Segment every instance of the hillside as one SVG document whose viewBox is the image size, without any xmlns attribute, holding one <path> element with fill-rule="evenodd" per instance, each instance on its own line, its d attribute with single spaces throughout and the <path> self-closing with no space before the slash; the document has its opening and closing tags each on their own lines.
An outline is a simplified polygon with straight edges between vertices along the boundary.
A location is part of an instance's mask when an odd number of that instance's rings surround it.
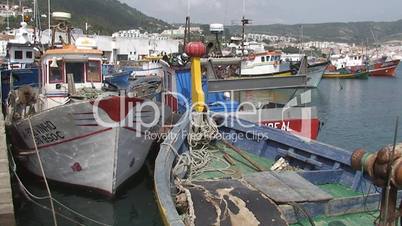
<svg viewBox="0 0 402 226">
<path fill-rule="evenodd" d="M 91 25 L 91 32 L 94 32 L 102 34 L 110 34 L 118 30 L 131 29 L 138 29 L 150 32 L 158 32 L 171 27 L 169 24 L 161 20 L 151 17 L 149 17 L 124 3 L 122 3 L 117 0 L 51 0 L 51 7 L 52 11 L 59 11 L 70 12 L 72 15 L 72 22 L 75 27 L 85 28 L 85 22 Z M 47 14 L 47 0 L 38 0 L 40 14 Z M 24 0 L 22 5 L 32 5 L 32 1 Z M 42 23 L 43 27 L 47 27 L 47 19 L 43 18 Z M 5 3 L 7 0 L 0 0 L 0 3 Z M 12 4 L 13 0 L 10 0 L 10 4 Z M 14 0 L 15 3 L 19 1 Z"/>
<path fill-rule="evenodd" d="M 375 38 L 378 41 L 386 41 L 396 39 L 402 40 L 402 20 L 392 22 L 360 22 L 338 23 L 303 24 L 304 39 L 309 40 L 330 41 L 356 43 L 367 42 L 372 43 L 374 42 L 373 33 Z M 290 25 L 278 24 L 274 24 L 270 25 L 251 25 L 246 28 L 246 32 L 251 33 L 261 33 L 265 34 L 289 36 L 298 38 L 300 35 L 300 30 L 301 24 Z M 229 29 L 232 34 L 240 34 L 240 26 L 230 26 Z"/>
</svg>

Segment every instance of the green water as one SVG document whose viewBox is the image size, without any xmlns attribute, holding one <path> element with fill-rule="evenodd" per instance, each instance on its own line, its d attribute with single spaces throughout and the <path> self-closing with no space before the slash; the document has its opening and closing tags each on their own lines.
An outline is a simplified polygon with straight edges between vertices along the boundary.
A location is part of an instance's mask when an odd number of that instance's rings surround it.
<svg viewBox="0 0 402 226">
<path fill-rule="evenodd" d="M 323 80 L 318 89 L 312 91 L 313 103 L 318 108 L 320 120 L 325 123 L 321 129 L 318 140 L 351 150 L 362 147 L 370 151 L 374 151 L 387 144 L 392 143 L 395 117 L 402 114 L 402 74 L 400 69 L 396 78 L 370 78 L 366 80 Z M 152 178 L 144 168 L 140 173 L 130 180 L 114 200 L 110 200 L 85 192 L 78 192 L 70 188 L 50 186 L 55 198 L 72 208 L 87 216 L 107 224 L 118 226 L 129 225 L 162 225 L 154 199 Z M 19 226 L 39 226 L 52 225 L 52 220 L 50 212 L 35 205 L 20 194 L 16 193 L 15 209 Z M 34 181 L 26 180 L 28 188 L 37 194 L 46 195 L 43 184 Z M 92 222 L 70 214 L 57 206 L 57 211 L 84 225 L 99 225 Z M 60 225 L 80 225 L 66 220 L 59 216 L 57 220 Z M 402 125 L 400 125 L 398 141 L 402 141 Z M 42 204 L 48 205 L 47 201 L 41 201 Z M 352 221 L 358 216 L 350 216 Z M 321 225 L 327 225 L 323 221 Z"/>
</svg>

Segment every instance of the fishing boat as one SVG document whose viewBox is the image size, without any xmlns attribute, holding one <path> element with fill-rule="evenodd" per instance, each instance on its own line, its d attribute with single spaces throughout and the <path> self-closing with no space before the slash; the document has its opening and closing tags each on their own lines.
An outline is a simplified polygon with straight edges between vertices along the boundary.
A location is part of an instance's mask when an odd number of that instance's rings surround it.
<svg viewBox="0 0 402 226">
<path fill-rule="evenodd" d="M 245 78 L 241 80 L 249 79 L 253 86 L 246 91 L 237 91 L 237 86 L 222 84 L 235 81 L 232 79 L 221 79 L 213 80 L 205 77 L 203 79 L 203 91 L 206 95 L 206 103 L 211 111 L 221 114 L 236 115 L 240 118 L 264 125 L 285 130 L 310 139 L 316 139 L 319 132 L 320 124 L 316 107 L 311 107 L 294 105 L 284 108 L 287 103 L 292 101 L 296 94 L 305 90 L 305 84 L 306 76 L 296 76 L 296 78 L 301 78 L 302 86 L 291 87 L 292 84 L 287 81 L 281 83 L 273 81 L 295 77 L 293 76 L 279 77 L 271 76 L 266 78 L 269 83 L 274 84 L 281 84 L 268 91 L 269 87 L 264 85 L 263 81 L 256 82 L 254 78 Z M 162 79 L 164 84 L 163 88 L 165 92 L 162 98 L 163 102 L 172 109 L 172 111 L 183 113 L 192 105 L 191 94 L 191 73 L 188 65 L 182 66 L 174 66 L 166 63 L 162 63 L 165 72 Z M 206 74 L 216 74 L 209 63 L 203 63 L 205 59 L 201 59 L 201 63 L 206 66 L 206 71 L 201 71 Z M 236 90 L 236 93 L 228 90 L 220 91 L 212 90 L 216 87 L 224 88 L 225 85 L 231 90 Z M 217 61 L 212 60 L 214 67 L 221 68 L 228 67 L 224 64 L 219 65 Z M 258 94 L 264 96 L 261 101 L 257 98 Z M 268 96 L 278 97 L 267 101 Z M 241 84 L 240 87 L 246 89 L 247 85 Z M 256 78 L 263 80 L 265 77 L 257 76 Z M 294 102 L 310 102 L 298 100 Z M 249 105 L 257 106 L 254 108 Z M 258 89 L 256 85 L 261 87 Z"/>
<path fill-rule="evenodd" d="M 329 61 L 326 60 L 312 63 L 308 63 L 307 56 L 304 56 L 301 61 L 299 65 L 293 65 L 294 70 L 297 70 L 297 75 L 301 76 L 305 75 L 307 79 L 306 84 L 307 89 L 308 88 L 317 88 L 319 85 L 321 81 L 323 75 L 329 62 Z"/>
<path fill-rule="evenodd" d="M 166 225 L 306 225 L 369 225 L 374 223 L 378 225 L 394 225 L 399 216 L 400 210 L 396 208 L 398 189 L 402 183 L 400 170 L 402 166 L 401 161 L 402 145 L 388 146 L 375 153 L 366 153 L 362 148 L 353 152 L 315 141 L 307 141 L 284 131 L 258 125 L 231 117 L 211 117 L 204 111 L 202 103 L 201 73 L 193 66 L 193 102 L 198 103 L 192 111 L 184 115 L 176 126 L 172 128 L 161 147 L 155 163 L 154 179 L 156 198 L 163 221 Z M 198 56 L 194 53 L 192 61 L 197 64 Z M 381 200 L 381 207 L 378 213 L 379 200 Z M 380 195 L 379 188 L 383 189 Z"/>
<path fill-rule="evenodd" d="M 255 53 L 251 53 L 246 57 L 242 60 L 241 64 L 240 75 L 243 76 L 285 76 L 295 74 L 297 73 L 297 71 L 293 71 L 289 69 L 289 65 L 281 65 L 282 63 L 281 57 L 282 53 L 281 51 L 264 51 L 266 52 Z"/>
<path fill-rule="evenodd" d="M 155 140 L 151 138 L 145 138 L 146 132 L 158 130 L 162 122 L 158 113 L 165 111 L 152 101 L 139 97 L 135 97 L 119 92 L 112 92 L 103 89 L 101 69 L 102 57 L 102 51 L 98 50 L 91 40 L 85 37 L 76 39 L 75 44 L 71 44 L 71 34 L 67 32 L 67 39 L 58 46 L 53 43 L 49 49 L 45 51 L 41 58 L 40 65 L 42 73 L 39 77 L 39 87 L 23 86 L 11 92 L 8 96 L 7 117 L 8 129 L 15 155 L 21 160 L 22 165 L 35 175 L 45 177 L 50 180 L 93 189 L 112 197 L 124 182 L 141 168 L 148 153 Z M 64 31 L 72 31 L 68 21 L 70 17 L 69 13 L 54 12 L 52 18 L 57 21 L 57 25 L 53 26 L 53 35 L 60 27 Z"/>
<path fill-rule="evenodd" d="M 396 72 L 396 70 L 400 62 L 400 60 L 394 60 L 386 61 L 386 57 L 384 60 L 384 58 L 382 59 L 377 61 L 372 64 L 369 68 L 369 75 L 372 76 L 395 76 Z"/>
<path fill-rule="evenodd" d="M 323 78 L 328 78 L 332 79 L 336 78 L 341 79 L 368 79 L 369 73 L 369 71 L 352 72 L 348 70 L 344 69 L 342 69 L 332 72 L 327 72 L 323 74 Z"/>
</svg>

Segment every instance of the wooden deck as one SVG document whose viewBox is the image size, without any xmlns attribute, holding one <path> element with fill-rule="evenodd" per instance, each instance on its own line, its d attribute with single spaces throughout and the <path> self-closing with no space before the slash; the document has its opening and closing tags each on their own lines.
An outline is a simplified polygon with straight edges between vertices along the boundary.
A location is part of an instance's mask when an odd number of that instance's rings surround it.
<svg viewBox="0 0 402 226">
<path fill-rule="evenodd" d="M 4 120 L 2 115 L 0 115 L 0 226 L 12 226 L 16 225 L 15 220 L 13 203 L 12 196 L 9 167 L 7 151 L 6 135 L 5 134 Z"/>
</svg>

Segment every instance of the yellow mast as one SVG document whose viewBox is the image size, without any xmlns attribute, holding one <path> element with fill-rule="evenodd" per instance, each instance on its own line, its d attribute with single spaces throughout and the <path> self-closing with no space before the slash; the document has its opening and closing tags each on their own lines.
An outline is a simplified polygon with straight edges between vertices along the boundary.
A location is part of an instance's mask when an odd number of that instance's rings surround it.
<svg viewBox="0 0 402 226">
<path fill-rule="evenodd" d="M 204 93 L 202 87 L 201 62 L 200 58 L 205 54 L 206 50 L 205 45 L 201 42 L 189 42 L 185 47 L 185 51 L 191 58 L 191 65 L 192 87 L 192 101 L 194 108 L 195 112 L 203 112 L 205 109 L 205 98 Z"/>
</svg>

